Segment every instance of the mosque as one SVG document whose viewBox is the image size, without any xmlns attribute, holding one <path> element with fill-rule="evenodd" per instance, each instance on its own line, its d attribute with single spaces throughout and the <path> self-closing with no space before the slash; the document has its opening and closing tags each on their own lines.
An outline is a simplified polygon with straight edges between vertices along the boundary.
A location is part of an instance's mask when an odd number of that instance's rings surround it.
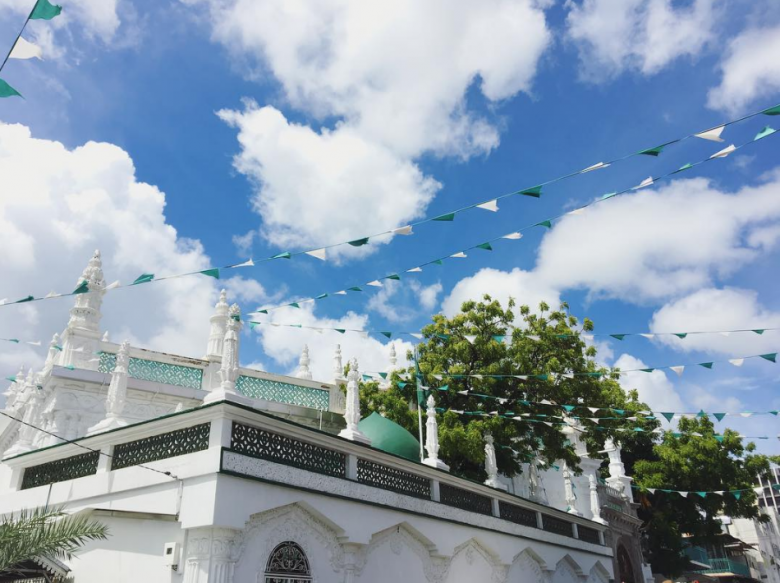
<svg viewBox="0 0 780 583">
<path fill-rule="evenodd" d="M 52 338 L 42 370 L 21 371 L 6 392 L 6 412 L 17 420 L 0 423 L 0 515 L 44 505 L 63 505 L 68 512 L 89 515 L 109 526 L 109 539 L 90 543 L 70 562 L 41 557 L 31 561 L 29 581 L 184 583 L 395 583 L 399 582 L 647 583 L 653 578 L 642 557 L 636 508 L 617 444 L 607 442 L 606 459 L 590 459 L 573 420 L 564 429 L 580 457 L 581 475 L 526 464 L 523 474 L 509 478 L 498 473 L 491 436 L 485 436 L 486 480 L 481 484 L 453 474 L 438 454 L 437 416 L 432 396 L 427 403 L 424 446 L 409 432 L 375 412 L 362 419 L 359 400 L 359 363 L 352 359 L 346 379 L 340 350 L 335 351 L 333 379 L 312 380 L 305 347 L 297 375 L 291 378 L 239 366 L 242 319 L 237 305 L 230 306 L 223 291 L 210 319 L 208 343 L 203 358 L 181 356 L 110 342 L 100 329 L 102 300 L 106 290 L 100 254 L 96 251 L 78 282 L 89 290 L 76 296 L 65 330 Z M 601 483 L 597 471 L 607 461 L 610 477 Z"/>
</svg>

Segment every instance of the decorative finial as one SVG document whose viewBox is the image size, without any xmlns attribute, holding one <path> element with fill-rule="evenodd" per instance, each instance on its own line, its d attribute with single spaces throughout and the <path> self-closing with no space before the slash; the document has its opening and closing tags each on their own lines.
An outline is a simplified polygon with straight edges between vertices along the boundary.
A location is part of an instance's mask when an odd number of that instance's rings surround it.
<svg viewBox="0 0 780 583">
<path fill-rule="evenodd" d="M 337 344 L 334 356 L 333 363 L 333 380 L 334 384 L 339 384 L 339 382 L 343 380 L 343 366 L 341 349 L 340 344 Z"/>
<path fill-rule="evenodd" d="M 299 367 L 297 372 L 296 377 L 301 379 L 310 380 L 312 379 L 312 374 L 310 371 L 309 366 L 310 362 L 309 357 L 308 346 L 304 344 L 299 361 Z"/>
<path fill-rule="evenodd" d="M 106 417 L 88 430 L 88 435 L 94 434 L 125 426 L 129 423 L 122 416 L 127 400 L 128 369 L 130 356 L 130 342 L 126 340 L 121 344 L 116 356 L 116 364 L 111 374 L 111 380 L 106 399 Z"/>
<path fill-rule="evenodd" d="M 427 417 L 426 426 L 426 430 L 425 449 L 428 455 L 423 459 L 422 463 L 429 466 L 448 471 L 449 467 L 438 458 L 439 445 L 435 403 L 433 395 L 429 395 L 426 403 L 427 407 L 426 413 Z"/>
<path fill-rule="evenodd" d="M 103 336 L 102 337 L 102 342 L 109 342 L 109 332 L 107 331 L 105 331 Z"/>
<path fill-rule="evenodd" d="M 225 289 L 221 289 L 219 298 L 216 304 L 214 313 L 210 318 L 210 328 L 206 359 L 219 362 L 223 351 L 223 343 L 226 330 L 229 307 L 227 301 L 227 293 Z"/>
<path fill-rule="evenodd" d="M 242 325 L 240 314 L 240 309 L 237 304 L 232 304 L 228 310 L 226 328 L 222 344 L 221 367 L 219 371 L 220 383 L 219 387 L 211 390 L 204 400 L 204 404 L 228 399 L 230 395 L 237 395 L 235 387 L 240 373 L 239 360 L 239 335 Z"/>
<path fill-rule="evenodd" d="M 573 486 L 571 473 L 566 462 L 564 461 L 562 475 L 563 473 L 565 500 L 567 504 L 567 508 L 566 511 L 571 514 L 578 515 L 582 514 L 576 509 L 576 502 L 577 498 Z"/>
<path fill-rule="evenodd" d="M 507 486 L 498 480 L 498 470 L 493 436 L 489 433 L 484 435 L 485 446 L 484 444 L 485 458 L 485 469 L 487 474 L 487 478 L 484 483 L 489 486 L 498 489 L 507 490 Z"/>
<path fill-rule="evenodd" d="M 395 370 L 396 369 L 397 361 L 397 357 L 396 353 L 395 346 L 392 342 L 390 348 L 390 362 L 391 370 Z"/>
<path fill-rule="evenodd" d="M 346 404 L 344 417 L 347 427 L 339 433 L 339 436 L 354 441 L 370 444 L 370 439 L 358 429 L 358 424 L 361 418 L 359 395 L 359 381 L 360 377 L 359 368 L 357 360 L 353 358 L 350 362 L 350 369 L 347 376 L 346 399 Z"/>
</svg>

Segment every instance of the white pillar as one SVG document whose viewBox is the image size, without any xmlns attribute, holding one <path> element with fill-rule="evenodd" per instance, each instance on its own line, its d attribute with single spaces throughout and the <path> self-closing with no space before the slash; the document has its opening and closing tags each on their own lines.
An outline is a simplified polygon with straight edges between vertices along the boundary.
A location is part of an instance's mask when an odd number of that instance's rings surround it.
<svg viewBox="0 0 780 583">
<path fill-rule="evenodd" d="M 429 395 L 427 402 L 427 410 L 426 433 L 425 448 L 428 454 L 422 463 L 426 465 L 447 471 L 449 471 L 449 466 L 438 458 L 439 445 L 438 434 L 438 428 L 436 416 L 435 401 L 432 395 Z"/>
<path fill-rule="evenodd" d="M 597 482 L 595 474 L 591 473 L 588 477 L 589 482 L 590 500 L 592 519 L 595 522 L 606 525 L 608 523 L 600 516 L 600 502 L 597 487 Z"/>
<path fill-rule="evenodd" d="M 359 374 L 358 363 L 356 359 L 352 359 L 348 375 L 346 403 L 346 410 L 344 416 L 347 427 L 339 433 L 339 436 L 354 441 L 370 444 L 370 439 L 358 429 L 358 424 L 361 418 L 359 396 Z"/>
<path fill-rule="evenodd" d="M 36 448 L 33 444 L 37 431 L 35 427 L 40 425 L 44 400 L 43 391 L 36 387 L 32 369 L 29 369 L 21 397 L 25 398 L 24 410 L 22 416 L 17 439 L 14 445 L 5 452 L 4 456 L 11 456 L 30 451 Z"/>
<path fill-rule="evenodd" d="M 484 483 L 484 484 L 497 489 L 503 490 L 507 490 L 507 486 L 498 480 L 498 472 L 495 449 L 494 444 L 494 440 L 491 434 L 486 434 L 484 438 L 485 442 L 484 450 L 485 452 L 485 469 L 488 476 Z"/>
<path fill-rule="evenodd" d="M 239 335 L 242 325 L 240 318 L 240 310 L 236 303 L 229 308 L 225 337 L 224 335 L 221 367 L 219 372 L 220 384 L 218 388 L 210 391 L 204 399 L 204 404 L 228 399 L 239 394 L 234 390 L 240 372 L 239 365 Z"/>
<path fill-rule="evenodd" d="M 127 389 L 130 343 L 126 340 L 121 345 L 116 356 L 116 365 L 111 374 L 111 379 L 106 399 L 106 417 L 88 430 L 88 435 L 90 435 L 125 426 L 129 423 L 122 416 L 127 400 Z"/>
<path fill-rule="evenodd" d="M 215 306 L 215 312 L 210 318 L 210 330 L 207 348 L 206 359 L 210 361 L 221 361 L 223 349 L 223 345 L 227 324 L 229 307 L 226 298 L 226 290 L 222 289 L 220 293 L 219 299 Z"/>
<path fill-rule="evenodd" d="M 340 345 L 337 344 L 336 349 L 334 354 L 333 365 L 333 384 L 337 385 L 344 380 L 343 375 L 343 366 L 342 355 Z"/>
<path fill-rule="evenodd" d="M 191 529 L 188 533 L 188 542 L 185 550 L 184 583 L 232 583 L 234 570 L 237 557 L 237 535 L 239 531 L 232 529 L 209 527 Z"/>
<path fill-rule="evenodd" d="M 582 514 L 576 509 L 576 502 L 577 498 L 574 492 L 571 473 L 566 463 L 564 461 L 562 475 L 563 473 L 565 500 L 568 507 L 566 511 L 571 514 L 578 516 Z"/>
<path fill-rule="evenodd" d="M 299 365 L 298 370 L 296 373 L 296 377 L 301 379 L 308 380 L 312 380 L 312 374 L 309 368 L 310 363 L 308 347 L 305 343 L 304 345 L 299 359 Z"/>
</svg>

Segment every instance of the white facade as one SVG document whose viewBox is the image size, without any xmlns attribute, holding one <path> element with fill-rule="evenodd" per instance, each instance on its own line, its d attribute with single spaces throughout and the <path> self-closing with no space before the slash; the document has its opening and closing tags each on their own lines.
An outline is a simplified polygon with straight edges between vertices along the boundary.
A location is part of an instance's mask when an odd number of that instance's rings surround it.
<svg viewBox="0 0 780 583">
<path fill-rule="evenodd" d="M 339 370 L 333 370 L 337 384 L 308 379 L 308 350 L 303 350 L 297 379 L 238 367 L 241 316 L 222 294 L 212 317 L 206 357 L 197 360 L 104 341 L 99 327 L 104 281 L 98 252 L 82 276 L 91 291 L 78 295 L 66 330 L 52 341 L 44 370 L 19 374 L 7 392 L 7 412 L 21 421 L 0 426 L 0 514 L 47 504 L 65 504 L 69 512 L 91 513 L 110 527 L 110 539 L 89 544 L 69 565 L 76 582 L 265 582 L 269 564 L 296 564 L 298 579 L 268 573 L 269 581 L 363 582 L 473 582 L 607 583 L 613 576 L 613 557 L 619 547 L 628 549 L 634 582 L 648 579 L 635 538 L 638 523 L 625 491 L 594 482 L 601 460 L 589 460 L 573 423 L 570 437 L 581 456 L 582 476 L 530 467 L 523 475 L 508 481 L 489 464 L 489 485 L 478 484 L 449 474 L 431 433 L 427 464 L 413 462 L 373 448 L 358 434 L 357 363 L 352 363 L 346 399 Z M 426 429 L 436 433 L 435 409 Z M 609 482 L 620 483 L 630 479 L 616 474 Z M 341 365 L 340 350 L 333 361 Z"/>
</svg>

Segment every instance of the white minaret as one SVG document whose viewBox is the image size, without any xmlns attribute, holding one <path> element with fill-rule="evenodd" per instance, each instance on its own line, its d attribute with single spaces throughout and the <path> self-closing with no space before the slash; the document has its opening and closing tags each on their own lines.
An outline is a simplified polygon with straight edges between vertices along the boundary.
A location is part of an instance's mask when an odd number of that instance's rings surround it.
<svg viewBox="0 0 780 583">
<path fill-rule="evenodd" d="M 215 311 L 210 320 L 210 330 L 207 348 L 206 360 L 220 362 L 222 357 L 223 345 L 227 324 L 229 307 L 226 299 L 226 290 L 222 289 L 220 293 L 219 299 L 215 306 Z"/>
<path fill-rule="evenodd" d="M 358 424 L 361 418 L 359 395 L 359 374 L 358 363 L 356 359 L 352 359 L 350 363 L 350 369 L 347 377 L 346 398 L 346 404 L 344 417 L 346 422 L 347 427 L 340 432 L 338 436 L 354 441 L 370 444 L 370 439 L 358 429 Z"/>
<path fill-rule="evenodd" d="M 485 434 L 484 438 L 485 442 L 484 448 L 485 454 L 485 469 L 488 476 L 484 483 L 485 484 L 496 489 L 507 490 L 507 486 L 498 480 L 498 472 L 494 442 L 494 437 L 490 434 Z"/>
<path fill-rule="evenodd" d="M 621 497 L 629 500 L 631 496 L 630 491 L 631 483 L 633 479 L 625 475 L 625 467 L 621 458 L 621 448 L 616 444 L 612 438 L 605 439 L 605 448 L 601 453 L 607 453 L 609 460 L 609 470 L 610 476 L 606 480 L 609 485 L 621 493 Z"/>
<path fill-rule="evenodd" d="M 106 417 L 97 424 L 89 428 L 88 435 L 94 434 L 125 426 L 129 423 L 121 416 L 127 401 L 127 390 L 130 343 L 126 340 L 121 345 L 116 356 L 116 365 L 111 375 L 111 379 L 106 400 Z"/>
<path fill-rule="evenodd" d="M 240 318 L 240 310 L 237 304 L 233 304 L 228 311 L 228 319 L 223 344 L 221 367 L 219 371 L 220 383 L 219 387 L 211 391 L 204 399 L 204 404 L 228 399 L 237 395 L 235 388 L 240 371 L 239 364 L 239 335 L 242 325 Z"/>
<path fill-rule="evenodd" d="M 105 283 L 102 268 L 102 262 L 100 252 L 96 250 L 82 274 L 76 283 L 76 289 L 81 290 L 86 283 L 85 291 L 77 294 L 74 307 L 70 311 L 70 316 L 68 324 L 62 335 L 63 349 L 60 359 L 60 364 L 84 369 L 97 370 L 98 365 L 93 358 L 93 354 L 97 352 L 101 336 L 99 326 L 102 315 L 100 310 L 105 289 Z"/>
<path fill-rule="evenodd" d="M 426 401 L 427 406 L 426 415 L 427 413 L 425 448 L 428 454 L 422 463 L 442 470 L 449 471 L 449 466 L 438 458 L 439 445 L 438 434 L 438 428 L 436 416 L 435 401 L 431 394 Z"/>
<path fill-rule="evenodd" d="M 6 398 L 5 409 L 15 415 L 16 411 L 22 403 L 21 402 L 20 397 L 24 387 L 24 368 L 22 365 L 14 378 L 16 379 L 3 394 Z"/>
<path fill-rule="evenodd" d="M 341 348 L 339 344 L 337 344 L 333 360 L 333 384 L 337 385 L 344 380 L 343 377 L 343 364 L 342 357 Z"/>
<path fill-rule="evenodd" d="M 40 425 L 41 417 L 44 401 L 44 393 L 36 387 L 32 369 L 30 369 L 24 382 L 23 394 L 26 398 L 24 409 L 16 443 L 5 452 L 4 456 L 8 457 L 30 451 L 34 449 L 33 442 L 37 431 L 35 427 Z"/>
<path fill-rule="evenodd" d="M 308 380 L 312 380 L 312 374 L 309 368 L 310 363 L 308 347 L 305 343 L 304 345 L 299 359 L 299 365 L 298 370 L 296 373 L 296 377 L 301 379 Z"/>
</svg>

